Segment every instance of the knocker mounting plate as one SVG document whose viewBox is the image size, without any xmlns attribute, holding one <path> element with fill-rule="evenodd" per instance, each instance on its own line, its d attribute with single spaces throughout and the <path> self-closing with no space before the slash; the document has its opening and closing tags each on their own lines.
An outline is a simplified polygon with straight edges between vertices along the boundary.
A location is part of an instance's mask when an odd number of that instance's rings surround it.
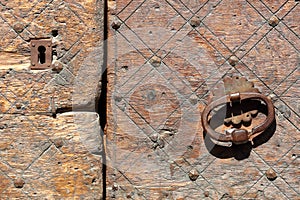
<svg viewBox="0 0 300 200">
<path fill-rule="evenodd" d="M 228 77 L 224 78 L 223 83 L 218 85 L 213 91 L 207 105 L 202 113 L 202 124 L 205 132 L 211 137 L 214 142 L 218 144 L 227 143 L 241 144 L 246 143 L 250 141 L 252 142 L 254 138 L 261 134 L 262 132 L 270 126 L 274 119 L 274 107 L 271 100 L 267 97 L 259 92 L 258 88 L 255 88 L 253 82 L 249 82 L 246 78 L 242 77 L 235 76 L 233 77 Z M 253 116 L 257 115 L 258 111 L 257 109 L 245 109 L 245 102 L 250 100 L 263 101 L 267 108 L 266 118 L 263 123 L 253 127 L 251 130 L 248 130 L 241 125 L 246 123 L 251 124 Z M 211 126 L 210 122 L 213 117 L 211 112 L 216 108 L 222 106 L 226 107 L 225 112 L 223 119 L 224 124 L 231 124 L 233 125 L 222 133 L 217 131 Z M 228 117 L 228 110 L 232 111 Z"/>
</svg>

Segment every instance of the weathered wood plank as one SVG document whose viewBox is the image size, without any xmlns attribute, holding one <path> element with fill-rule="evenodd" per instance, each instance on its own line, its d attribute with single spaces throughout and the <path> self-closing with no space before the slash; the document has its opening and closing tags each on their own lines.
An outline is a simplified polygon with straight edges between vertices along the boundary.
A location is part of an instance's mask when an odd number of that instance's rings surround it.
<svg viewBox="0 0 300 200">
<path fill-rule="evenodd" d="M 99 116 L 96 111 L 101 90 L 101 80 L 103 60 L 103 1 L 92 0 L 88 1 L 81 0 L 77 1 L 62 0 L 54 1 L 1 1 L 0 6 L 0 127 L 0 199 L 103 199 L 102 152 L 102 142 Z M 30 70 L 31 64 L 30 40 L 47 38 L 52 40 L 52 64 L 51 69 L 43 70 Z"/>
<path fill-rule="evenodd" d="M 93 113 L 65 113 L 67 114 L 58 115 L 56 119 L 47 116 L 39 115 L 33 115 L 27 116 L 15 114 L 11 114 L 1 115 L 1 127 L 0 131 L 1 139 L 0 145 L 1 185 L 0 183 L 1 198 L 20 198 L 24 199 L 41 198 L 55 199 L 58 198 L 76 198 L 80 197 L 90 199 L 100 199 L 102 196 L 102 177 L 101 138 L 99 134 L 100 130 L 98 116 Z M 16 181 L 22 180 L 23 184 L 16 188 Z"/>
<path fill-rule="evenodd" d="M 109 1 L 109 24 L 111 25 L 109 35 L 109 64 L 107 148 L 108 171 L 107 180 L 107 190 L 109 199 L 221 199 L 263 199 L 268 198 L 289 199 L 298 199 L 299 193 L 295 178 L 290 174 L 299 174 L 299 148 L 299 103 L 297 87 L 299 80 L 299 34 L 297 30 L 296 13 L 300 6 L 291 0 L 286 3 L 280 0 L 272 5 L 260 2 L 222 1 L 195 2 L 191 1 L 154 1 Z M 204 135 L 200 120 L 200 115 L 206 105 L 209 92 L 213 90 L 223 77 L 233 75 L 244 76 L 255 84 L 263 94 L 271 97 L 274 103 L 276 112 L 276 122 L 260 137 L 254 141 L 254 146 L 248 144 L 227 148 L 217 146 Z M 260 114 L 248 128 L 261 123 Z M 270 173 L 276 175 L 276 179 L 269 178 Z M 271 17 L 276 9 L 277 17 Z"/>
</svg>

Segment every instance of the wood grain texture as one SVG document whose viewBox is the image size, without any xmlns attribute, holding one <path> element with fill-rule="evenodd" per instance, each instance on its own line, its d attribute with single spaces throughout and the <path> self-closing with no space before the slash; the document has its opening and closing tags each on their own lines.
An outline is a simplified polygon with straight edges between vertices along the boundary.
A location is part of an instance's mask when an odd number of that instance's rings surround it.
<svg viewBox="0 0 300 200">
<path fill-rule="evenodd" d="M 292 1 L 261 2 L 219 1 L 109 1 L 109 25 L 119 23 L 117 28 L 110 27 L 109 38 L 108 99 L 107 156 L 108 164 L 107 185 L 108 199 L 265 199 L 297 199 L 299 195 L 298 183 L 299 169 L 299 100 L 298 96 L 299 68 L 299 37 L 296 13 L 299 8 L 299 3 Z M 272 98 L 276 112 L 276 121 L 259 137 L 254 142 L 253 146 L 249 143 L 228 148 L 217 146 L 204 134 L 200 122 L 200 115 L 206 105 L 209 94 L 223 77 L 234 75 L 243 76 L 252 81 L 263 94 Z M 270 27 L 269 20 L 274 14 L 278 17 L 279 23 Z M 260 113 L 250 127 L 260 123 L 265 116 Z M 274 172 L 275 180 L 268 178 L 266 174 L 268 170 Z M 231 55 L 236 57 L 234 63 L 230 59 Z"/>
<path fill-rule="evenodd" d="M 102 179 L 101 156 L 93 155 L 89 150 L 83 141 L 85 139 L 84 134 L 88 132 L 93 135 L 93 132 L 88 130 L 95 130 L 93 122 L 97 118 L 84 114 L 70 114 L 59 115 L 55 120 L 51 117 L 40 115 L 33 115 L 27 116 L 15 114 L 13 115 L 1 115 L 1 135 L 0 154 L 1 160 L 0 164 L 1 168 L 1 198 L 6 199 L 12 199 L 16 198 L 29 199 L 37 198 L 58 199 L 75 198 L 84 197 L 88 199 L 100 199 L 102 195 Z M 16 188 L 14 184 L 19 177 L 24 181 L 24 185 L 20 188 Z M 80 118 L 91 119 L 85 121 L 85 123 L 80 122 Z M 92 141 L 86 141 L 88 144 Z"/>
<path fill-rule="evenodd" d="M 95 112 L 100 94 L 103 59 L 103 1 L 71 1 L 67 0 L 25 1 L 0 1 L 0 125 L 0 199 L 103 199 L 102 152 L 102 142 L 99 115 Z M 51 70 L 30 70 L 30 40 L 45 38 L 52 40 L 53 53 Z"/>
</svg>

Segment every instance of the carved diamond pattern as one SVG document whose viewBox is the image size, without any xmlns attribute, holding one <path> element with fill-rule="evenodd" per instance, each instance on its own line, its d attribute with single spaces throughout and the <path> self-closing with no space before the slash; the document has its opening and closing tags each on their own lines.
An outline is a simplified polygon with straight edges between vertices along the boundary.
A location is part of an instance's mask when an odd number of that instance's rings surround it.
<svg viewBox="0 0 300 200">
<path fill-rule="evenodd" d="M 186 21 L 173 9 L 170 5 L 163 1 L 148 0 L 137 9 L 130 18 L 126 21 L 126 25 L 130 27 L 130 29 L 134 31 L 142 40 L 146 44 L 152 49 L 157 49 L 163 45 L 169 38 L 182 28 Z M 148 34 L 145 34 L 145 29 Z M 146 29 L 144 27 L 148 27 Z"/>
<path fill-rule="evenodd" d="M 182 3 L 187 7 L 194 13 L 195 13 L 208 1 L 206 0 L 182 0 Z"/>
<path fill-rule="evenodd" d="M 34 0 L 16 1 L 6 1 L 2 0 L 1 3 L 3 5 L 7 7 L 9 11 L 10 10 L 13 9 L 13 13 L 14 12 L 16 16 L 21 17 L 29 16 L 28 15 L 28 14 L 32 9 L 39 1 L 40 0 Z"/>
<path fill-rule="evenodd" d="M 267 0 L 262 0 L 263 3 L 274 13 L 279 10 L 281 6 L 283 6 L 286 1 L 287 3 L 287 0 L 275 0 L 271 1 Z"/>
<path fill-rule="evenodd" d="M 137 192 L 146 199 L 156 197 L 160 199 L 168 196 L 165 186 L 176 186 L 172 194 L 175 198 L 194 197 L 204 198 L 203 192 L 209 191 L 209 197 L 214 199 L 227 198 L 275 198 L 271 191 L 278 193 L 278 199 L 294 198 L 299 193 L 295 188 L 298 181 L 291 176 L 298 165 L 297 159 L 298 153 L 294 151 L 299 137 L 299 129 L 297 99 L 298 77 L 296 72 L 299 62 L 299 27 L 294 24 L 299 6 L 286 0 L 262 1 L 214 0 L 210 1 L 184 0 L 169 0 L 163 1 L 149 0 L 116 2 L 117 13 L 115 17 L 123 23 L 115 33 L 116 61 L 117 77 L 114 84 L 117 96 L 111 101 L 118 111 L 113 127 L 118 127 L 110 137 L 112 143 L 129 151 L 119 154 L 118 149 L 114 152 L 119 155 L 115 157 L 120 166 L 117 178 L 109 177 L 123 188 L 118 191 L 109 191 L 110 197 L 122 197 L 132 191 Z M 274 101 L 276 109 L 276 130 L 270 139 L 257 147 L 251 147 L 249 151 L 243 149 L 238 153 L 243 154 L 243 158 L 234 155 L 228 156 L 226 149 L 218 156 L 208 146 L 196 114 L 184 121 L 185 114 L 195 112 L 199 115 L 203 109 L 208 94 L 222 78 L 234 74 L 242 75 L 249 79 L 267 95 L 274 93 L 276 97 Z M 166 127 L 172 129 L 184 124 L 190 127 L 178 133 L 185 135 L 180 140 L 166 138 L 164 146 L 154 148 L 150 136 Z M 185 141 L 188 137 L 187 131 L 194 125 L 200 129 L 192 133 L 195 138 L 187 146 Z M 269 168 L 273 168 L 279 177 L 273 182 L 267 179 L 265 173 Z M 200 174 L 197 180 L 192 183 L 187 173 L 195 167 Z M 276 27 L 270 26 L 267 20 L 275 13 L 281 21 Z M 193 15 L 200 18 L 200 26 L 192 27 L 189 20 Z M 234 53 L 240 60 L 232 67 L 227 60 Z M 293 112 L 290 117 L 281 113 L 282 104 Z M 161 57 L 161 63 L 157 66 L 150 64 L 153 56 Z M 175 95 L 171 96 L 164 94 L 163 85 L 167 87 Z M 178 149 L 183 150 L 181 156 L 175 156 Z M 176 98 L 182 100 L 179 106 L 175 104 Z M 187 38 L 192 39 L 192 46 L 187 42 Z M 157 29 L 166 30 L 162 35 Z M 155 193 L 149 193 L 155 185 Z M 162 49 L 170 45 L 172 49 Z M 124 56 L 124 51 L 131 51 Z M 126 45 L 121 44 L 125 38 Z M 135 189 L 138 184 L 141 188 Z M 183 30 L 184 34 L 178 34 Z M 109 170 L 109 174 L 115 173 Z"/>
<path fill-rule="evenodd" d="M 297 67 L 298 63 L 299 55 L 296 49 L 281 35 L 277 31 L 273 30 L 267 35 L 242 59 L 245 64 L 271 89 L 274 90 L 285 78 L 288 75 Z"/>
<path fill-rule="evenodd" d="M 296 129 L 288 120 L 283 117 L 279 115 L 278 111 L 276 111 L 277 115 L 276 120 L 282 122 L 279 124 L 277 124 L 276 129 L 276 133 L 271 137 L 267 143 L 260 146 L 260 147 L 255 149 L 255 151 L 263 160 L 265 162 L 270 166 L 274 168 L 279 171 L 280 171 L 280 169 L 284 167 L 285 163 L 278 163 L 278 161 L 288 153 L 292 147 L 296 144 L 299 139 L 299 130 Z M 276 156 L 274 156 L 274 152 L 276 152 Z"/>
<path fill-rule="evenodd" d="M 0 18 L 0 39 L 3 40 L 3 39 L 7 34 L 10 30 L 10 27 L 4 22 L 6 21 L 2 21 L 4 20 Z"/>
<path fill-rule="evenodd" d="M 29 31 L 35 35 L 35 37 L 40 37 L 46 33 L 50 34 L 52 30 L 58 30 L 62 38 L 63 44 L 63 48 L 67 50 L 71 48 L 79 39 L 85 32 L 86 28 L 84 24 L 78 16 L 71 10 L 69 8 L 66 4 L 53 5 L 51 4 L 37 17 L 30 23 L 27 29 Z M 69 32 L 76 33 L 73 37 L 69 38 Z M 44 25 L 46 18 L 47 20 L 47 26 Z"/>
<path fill-rule="evenodd" d="M 11 105 L 11 104 L 1 93 L 0 95 L 0 112 L 1 114 L 5 113 L 10 109 Z"/>
<path fill-rule="evenodd" d="M 0 22 L 3 27 L 0 32 L 0 38 L 2 37 L 0 50 L 1 49 L 8 51 L 14 50 L 15 46 L 18 46 L 18 51 L 28 51 L 28 41 L 33 38 L 39 38 L 52 37 L 51 32 L 56 29 L 59 33 L 61 42 L 58 46 L 59 50 L 59 58 L 63 57 L 71 47 L 83 37 L 87 29 L 86 25 L 74 11 L 69 8 L 68 4 L 64 2 L 47 0 L 45 1 L 39 1 L 35 0 L 33 1 L 18 1 L 17 6 L 15 5 L 16 1 L 3 1 L 1 6 L 3 11 L 0 14 Z M 22 30 L 19 34 L 15 27 L 16 25 L 21 26 Z M 72 33 L 72 37 L 70 37 L 70 33 Z M 13 43 L 13 45 L 9 44 Z"/>
<path fill-rule="evenodd" d="M 280 191 L 277 187 L 271 184 L 264 190 L 262 197 L 265 199 L 267 198 L 268 199 L 278 199 L 282 200 L 287 199 L 287 196 Z"/>
<path fill-rule="evenodd" d="M 253 163 L 249 162 L 245 162 L 241 161 L 239 164 L 232 159 L 226 159 L 224 160 L 216 160 L 209 165 L 206 169 L 201 175 L 213 185 L 219 192 L 224 194 L 226 193 L 232 196 L 240 196 L 250 188 L 256 181 L 258 179 L 262 176 L 262 173 L 257 169 Z M 248 181 L 248 188 L 244 185 L 242 188 L 239 183 L 244 181 Z M 222 170 L 218 170 L 221 165 Z M 213 177 L 218 177 L 218 179 L 214 179 Z M 240 166 L 236 168 L 235 165 Z M 233 167 L 235 170 L 233 171 Z"/>
<path fill-rule="evenodd" d="M 21 116 L 16 120 L 10 121 L 9 125 L 9 129 L 5 129 L 1 134 L 1 138 L 10 138 L 5 148 L 5 151 L 0 151 L 0 157 L 15 169 L 23 170 L 30 165 L 31 162 L 41 154 L 50 144 L 47 138 L 35 128 L 25 116 Z M 24 132 L 24 127 L 32 127 L 31 132 Z M 1 120 L 11 120 L 10 117 L 5 117 Z M 15 134 L 10 134 L 13 129 Z"/>
<path fill-rule="evenodd" d="M 289 155 L 288 159 L 293 161 L 289 164 L 289 165 L 282 173 L 282 177 L 284 181 L 288 183 L 288 185 L 292 187 L 298 194 L 298 195 L 300 194 L 299 183 L 299 179 L 300 173 L 299 169 L 300 163 L 300 154 L 299 149 L 300 146 L 299 141 L 292 151 L 293 153 Z"/>
<path fill-rule="evenodd" d="M 51 1 L 51 0 L 40 1 L 38 0 L 31 0 L 19 1 L 21 0 L 15 1 L 7 1 L 1 0 L 1 4 L 7 8 L 0 15 L 7 20 L 10 25 L 12 26 L 17 22 L 25 23 L 24 24 L 25 26 L 29 24 L 36 16 L 37 13 L 42 13 L 43 11 L 48 5 Z"/>
<path fill-rule="evenodd" d="M 1 173 L 0 174 L 0 181 L 1 179 L 0 186 L 0 195 L 4 190 L 5 192 L 6 187 L 8 187 L 8 185 L 9 185 L 11 181 L 5 176 Z"/>
<path fill-rule="evenodd" d="M 192 11 L 186 6 L 181 2 L 183 1 L 175 0 L 168 0 L 168 2 L 173 8 L 175 10 L 183 16 L 186 20 L 192 17 L 193 15 Z"/>
<path fill-rule="evenodd" d="M 207 25 L 213 32 L 227 47 L 233 51 L 235 50 L 255 32 L 261 26 L 265 23 L 265 20 L 255 11 L 253 9 L 249 4 L 244 1 L 234 1 L 224 0 L 204 19 L 203 23 Z"/>
<path fill-rule="evenodd" d="M 281 95 L 280 99 L 282 100 L 276 103 L 277 106 L 280 106 L 284 109 L 282 115 L 288 117 L 288 118 L 294 125 L 295 126 L 299 128 L 300 112 L 300 103 L 299 84 L 300 84 L 299 75 L 298 77 L 295 81 L 291 87 L 289 87 L 287 91 Z M 297 139 L 300 140 L 300 136 L 299 135 Z M 283 107 L 282 106 L 282 105 L 287 105 Z M 281 101 L 283 102 L 285 103 L 281 103 Z"/>
<path fill-rule="evenodd" d="M 299 5 L 295 7 L 284 19 L 284 23 L 288 25 L 287 26 L 293 30 L 298 36 L 299 39 L 300 36 L 300 28 L 299 24 L 296 23 L 300 21 L 300 14 L 299 16 L 300 11 L 300 7 Z"/>
<path fill-rule="evenodd" d="M 118 2 L 116 8 L 119 13 L 118 12 L 118 16 L 121 20 L 126 21 L 127 18 L 131 16 L 134 12 L 132 12 L 139 8 L 143 3 L 142 1 L 126 0 Z"/>
</svg>

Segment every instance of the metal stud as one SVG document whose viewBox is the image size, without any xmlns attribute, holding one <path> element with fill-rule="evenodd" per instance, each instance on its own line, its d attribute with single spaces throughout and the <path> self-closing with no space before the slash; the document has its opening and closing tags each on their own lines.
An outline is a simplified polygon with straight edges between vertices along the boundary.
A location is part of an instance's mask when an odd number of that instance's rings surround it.
<svg viewBox="0 0 300 200">
<path fill-rule="evenodd" d="M 161 64 L 161 58 L 157 56 L 153 56 L 150 61 L 151 65 L 155 67 L 159 67 Z"/>
<path fill-rule="evenodd" d="M 275 171 L 271 168 L 267 170 L 266 173 L 267 178 L 272 181 L 276 179 L 277 177 L 277 175 Z"/>
<path fill-rule="evenodd" d="M 191 181 L 196 181 L 197 180 L 199 176 L 199 172 L 195 169 L 192 169 L 189 173 L 189 177 Z"/>
<path fill-rule="evenodd" d="M 18 179 L 14 180 L 14 186 L 17 188 L 23 188 L 23 187 L 25 183 L 25 181 L 21 178 L 16 178 Z"/>
<path fill-rule="evenodd" d="M 200 26 L 200 18 L 198 17 L 193 17 L 190 21 L 191 26 L 195 28 L 196 27 Z"/>
<path fill-rule="evenodd" d="M 118 30 L 120 28 L 121 24 L 122 23 L 118 20 L 116 20 L 112 22 L 111 26 L 114 30 Z"/>
<path fill-rule="evenodd" d="M 269 19 L 269 25 L 273 27 L 277 26 L 279 22 L 279 20 L 275 15 L 273 16 Z"/>
<path fill-rule="evenodd" d="M 238 59 L 237 57 L 233 55 L 233 56 L 230 57 L 228 61 L 230 62 L 228 63 L 232 66 L 235 66 L 239 60 Z"/>
</svg>

